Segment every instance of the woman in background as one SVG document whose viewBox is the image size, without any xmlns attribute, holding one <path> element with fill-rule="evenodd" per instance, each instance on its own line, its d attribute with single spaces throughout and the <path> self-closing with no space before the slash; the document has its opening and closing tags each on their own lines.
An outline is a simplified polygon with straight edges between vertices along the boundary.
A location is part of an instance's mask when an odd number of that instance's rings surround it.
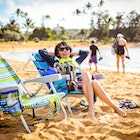
<svg viewBox="0 0 140 140">
<path fill-rule="evenodd" d="M 120 65 L 119 62 L 120 64 L 120 59 L 121 59 L 123 71 L 124 74 L 125 72 L 125 61 L 124 63 L 125 59 L 126 56 L 126 58 L 130 59 L 127 46 L 127 41 L 124 39 L 122 34 L 120 32 L 118 35 L 117 33 L 117 38 L 116 39 L 117 43 L 116 54 L 116 61 L 117 71 L 118 73 L 120 69 Z M 125 57 L 125 50 L 126 50 L 126 54 L 127 53 Z"/>
</svg>

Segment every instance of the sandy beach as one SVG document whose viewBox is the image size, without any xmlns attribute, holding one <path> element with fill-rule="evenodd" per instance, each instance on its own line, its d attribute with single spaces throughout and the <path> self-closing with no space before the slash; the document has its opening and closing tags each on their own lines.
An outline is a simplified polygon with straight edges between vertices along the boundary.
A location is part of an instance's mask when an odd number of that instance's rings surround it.
<svg viewBox="0 0 140 140">
<path fill-rule="evenodd" d="M 59 117 L 58 117 L 53 120 L 48 120 L 38 123 L 33 126 L 28 126 L 32 132 L 31 134 L 27 134 L 19 118 L 15 118 L 8 114 L 4 114 L 0 111 L 0 139 L 3 140 L 47 140 L 140 140 L 140 79 L 140 73 L 131 73 L 126 72 L 125 74 L 121 73 L 116 73 L 116 71 L 100 70 L 99 69 L 99 73 L 103 73 L 105 76 L 105 78 L 100 80 L 100 82 L 104 87 L 106 91 L 116 105 L 121 100 L 130 101 L 138 105 L 135 109 L 125 110 L 127 113 L 127 117 L 123 118 L 113 111 L 108 105 L 104 104 L 99 98 L 95 104 L 95 109 L 96 115 L 94 119 L 85 118 L 87 111 L 78 103 L 82 100 L 86 100 L 84 96 L 75 97 L 71 96 L 68 96 L 69 101 L 73 102 L 72 106 L 80 108 L 77 112 L 73 110 L 73 114 L 69 113 L 67 108 L 65 108 L 68 115 L 68 119 L 63 119 L 63 115 L 61 110 Z M 8 63 L 9 62 L 18 75 L 22 80 L 22 81 L 27 80 L 33 78 L 39 77 L 38 72 L 27 72 L 23 70 L 25 62 L 16 61 L 7 59 Z M 15 45 L 16 44 L 6 45 L 0 44 L 0 52 L 9 51 L 16 51 L 22 49 L 36 49 L 41 48 L 46 46 L 45 44 L 39 45 L 41 44 L 37 44 L 29 45 L 25 44 Z M 33 123 L 37 121 L 31 117 L 32 110 L 24 110 L 23 114 L 28 124 Z M 35 110 L 37 116 L 44 116 L 47 109 L 39 108 Z M 29 63 L 27 69 L 30 70 L 37 70 L 32 63 Z M 37 86 L 34 84 L 29 87 L 33 90 Z M 41 92 L 46 92 L 46 87 L 44 87 Z M 65 107 L 65 100 L 62 100 L 62 102 Z M 49 47 L 54 45 L 46 45 Z M 93 73 L 95 71 L 90 71 Z M 109 45 L 105 45 L 105 47 Z"/>
</svg>

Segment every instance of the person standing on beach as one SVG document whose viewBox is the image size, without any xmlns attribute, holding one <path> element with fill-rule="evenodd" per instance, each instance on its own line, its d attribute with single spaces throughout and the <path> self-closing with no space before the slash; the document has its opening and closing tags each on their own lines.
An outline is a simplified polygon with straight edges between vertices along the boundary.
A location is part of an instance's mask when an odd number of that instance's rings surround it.
<svg viewBox="0 0 140 140">
<path fill-rule="evenodd" d="M 119 72 L 119 66 L 120 68 L 119 62 L 120 64 L 120 59 L 121 59 L 123 71 L 124 74 L 125 72 L 125 62 L 124 64 L 125 58 L 125 49 L 127 53 L 126 58 L 130 59 L 127 46 L 127 41 L 124 39 L 122 34 L 120 33 L 118 33 L 117 36 L 116 40 L 118 45 L 117 44 L 116 55 L 116 60 L 117 72 Z"/>
<path fill-rule="evenodd" d="M 92 63 L 94 63 L 95 67 L 95 71 L 97 72 L 98 71 L 97 64 L 97 50 L 100 56 L 100 58 L 102 58 L 101 55 L 101 53 L 97 45 L 95 45 L 96 42 L 94 38 L 91 42 L 91 46 L 88 48 L 90 48 L 90 52 L 89 63 L 90 69 L 89 70 L 93 69 L 92 68 Z"/>
</svg>

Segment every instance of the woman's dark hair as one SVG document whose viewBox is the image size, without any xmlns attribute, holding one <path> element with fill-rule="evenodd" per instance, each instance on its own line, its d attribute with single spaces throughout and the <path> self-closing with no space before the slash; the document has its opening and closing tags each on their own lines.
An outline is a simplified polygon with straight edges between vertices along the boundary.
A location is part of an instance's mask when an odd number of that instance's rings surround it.
<svg viewBox="0 0 140 140">
<path fill-rule="evenodd" d="M 61 45 L 66 46 L 68 46 L 70 49 L 70 54 L 72 51 L 72 50 L 70 46 L 64 41 L 61 42 L 56 45 L 54 52 L 56 57 L 57 56 L 59 59 L 60 57 L 58 52 L 58 48 L 59 49 Z M 69 56 L 72 57 L 71 55 Z"/>
<path fill-rule="evenodd" d="M 93 41 L 92 39 L 91 43 L 95 43 L 94 39 Z"/>
</svg>

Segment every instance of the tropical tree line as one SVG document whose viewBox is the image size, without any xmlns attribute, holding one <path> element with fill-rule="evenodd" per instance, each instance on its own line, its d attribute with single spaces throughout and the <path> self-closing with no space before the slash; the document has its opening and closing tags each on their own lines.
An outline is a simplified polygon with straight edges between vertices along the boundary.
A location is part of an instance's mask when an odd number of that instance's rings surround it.
<svg viewBox="0 0 140 140">
<path fill-rule="evenodd" d="M 138 13 L 134 10 L 130 11 L 126 16 L 125 14 L 127 13 L 123 12 L 118 12 L 115 18 L 112 18 L 110 14 L 109 14 L 107 10 L 102 10 L 102 8 L 104 4 L 104 0 L 100 0 L 99 3 L 95 3 L 87 2 L 84 6 L 84 8 L 78 9 L 77 9 L 73 12 L 75 17 L 76 15 L 78 19 L 78 17 L 81 16 L 86 17 L 86 16 L 90 17 L 89 22 L 90 28 L 88 29 L 79 29 L 81 30 L 75 29 L 66 29 L 58 24 L 56 28 L 52 29 L 48 27 L 46 29 L 45 24 L 45 20 L 47 20 L 51 19 L 51 16 L 49 15 L 42 16 L 42 22 L 40 27 L 36 27 L 34 22 L 33 21 L 28 15 L 28 13 L 24 12 L 19 9 L 17 9 L 15 13 L 16 19 L 15 17 L 10 18 L 8 23 L 4 26 L 3 25 L 1 21 L 0 22 L 0 40 L 3 41 L 24 41 L 33 40 L 37 41 L 44 40 L 68 40 L 70 39 L 75 40 L 79 40 L 83 41 L 90 38 L 95 37 L 100 41 L 101 40 L 105 41 L 106 42 L 110 41 L 112 37 L 115 37 L 117 33 L 121 32 L 125 37 L 127 40 L 131 42 L 140 41 L 140 14 Z M 21 28 L 25 30 L 25 33 L 21 32 Z"/>
<path fill-rule="evenodd" d="M 130 11 L 126 16 L 126 13 L 124 12 L 118 12 L 114 20 L 108 12 L 108 10 L 102 10 L 102 8 L 104 4 L 104 0 L 100 0 L 99 3 L 95 3 L 87 2 L 87 4 L 81 9 L 76 9 L 74 13 L 75 15 L 79 16 L 83 16 L 90 15 L 90 22 L 89 20 L 90 27 L 90 31 L 88 35 L 89 39 L 91 37 L 96 37 L 99 39 L 97 40 L 102 40 L 109 41 L 110 38 L 115 37 L 117 33 L 121 32 L 125 36 L 128 41 L 140 41 L 140 14 L 138 13 L 134 10 Z M 85 35 L 86 31 L 84 33 L 84 28 L 83 31 L 80 33 L 83 33 L 83 37 Z"/>
</svg>

